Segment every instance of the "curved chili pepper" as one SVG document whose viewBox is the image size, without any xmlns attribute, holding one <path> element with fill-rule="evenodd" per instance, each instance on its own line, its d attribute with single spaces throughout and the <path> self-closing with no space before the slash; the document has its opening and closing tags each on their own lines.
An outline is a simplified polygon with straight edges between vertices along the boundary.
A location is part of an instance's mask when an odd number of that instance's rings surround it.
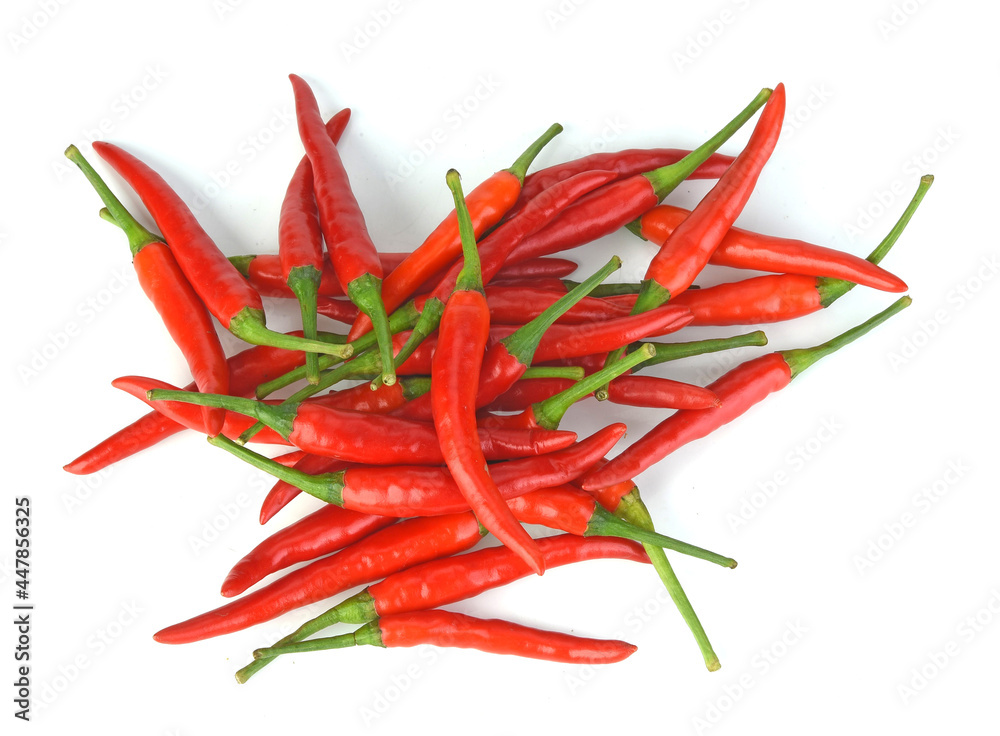
<svg viewBox="0 0 1000 736">
<path fill-rule="evenodd" d="M 363 214 L 355 196 L 336 145 L 326 132 L 316 99 L 308 84 L 300 77 L 291 73 L 289 77 L 293 88 L 299 133 L 312 169 L 314 190 L 320 224 L 334 270 L 343 291 L 358 308 L 367 314 L 372 321 L 382 360 L 382 380 L 390 384 L 395 381 L 392 360 L 390 331 L 385 307 L 380 296 L 383 272 L 376 248 L 369 235 Z"/>
<path fill-rule="evenodd" d="M 625 641 L 592 639 L 529 627 L 497 619 L 484 620 L 462 614 L 436 610 L 386 616 L 366 624 L 355 632 L 334 637 L 311 640 L 288 646 L 254 650 L 254 659 L 269 659 L 279 655 L 363 645 L 370 645 L 388 648 L 424 645 L 474 649 L 488 653 L 503 654 L 570 664 L 604 664 L 622 661 L 638 649 Z"/>
<path fill-rule="evenodd" d="M 243 398 L 158 389 L 147 391 L 147 399 L 166 413 L 173 410 L 170 404 L 174 402 L 217 406 L 253 417 L 263 422 L 280 437 L 307 453 L 337 458 L 345 461 L 375 464 L 442 464 L 444 457 L 433 425 L 386 415 L 371 415 L 331 408 L 313 403 L 285 404 L 274 406 Z M 566 447 L 576 440 L 575 432 L 509 432 L 483 431 L 475 434 L 480 444 L 480 453 L 487 453 L 497 459 L 546 453 Z"/>
<path fill-rule="evenodd" d="M 579 246 L 616 231 L 656 205 L 705 162 L 716 149 L 725 142 L 768 100 L 772 90 L 764 89 L 741 113 L 708 141 L 687 156 L 675 163 L 612 182 L 567 208 L 548 226 L 522 241 L 510 256 L 511 262 L 550 254 Z"/>
<path fill-rule="evenodd" d="M 744 269 L 815 276 L 839 279 L 885 291 L 902 292 L 907 288 L 905 282 L 889 272 L 866 260 L 845 252 L 794 239 L 763 235 L 732 226 L 718 244 L 708 262 L 713 265 Z M 657 245 L 663 243 L 688 215 L 690 211 L 664 204 L 650 210 L 640 220 L 641 236 Z"/>
<path fill-rule="evenodd" d="M 301 641 L 337 623 L 363 624 L 383 616 L 426 610 L 471 598 L 481 593 L 510 583 L 532 574 L 531 569 L 508 548 L 500 546 L 422 563 L 389 576 L 384 580 L 370 586 L 302 625 L 291 634 L 276 642 L 274 647 L 282 647 Z M 584 538 L 568 534 L 539 539 L 538 544 L 544 555 L 547 569 L 594 559 L 620 559 L 642 563 L 649 561 L 642 547 L 635 542 L 608 537 Z M 241 669 L 235 676 L 242 684 L 275 658 L 261 658 Z"/>
<path fill-rule="evenodd" d="M 393 517 L 376 516 L 352 511 L 337 506 L 326 505 L 291 525 L 269 536 L 236 563 L 227 575 L 222 585 L 221 594 L 226 597 L 233 597 L 242 593 L 268 575 L 298 563 L 312 560 L 337 551 L 398 520 Z"/>
<path fill-rule="evenodd" d="M 159 228 L 184 274 L 209 311 L 232 333 L 248 343 L 324 353 L 343 358 L 349 356 L 353 350 L 347 345 L 337 345 L 290 336 L 267 329 L 261 298 L 217 247 L 182 200 L 157 173 L 138 159 L 113 144 L 97 141 L 93 145 L 94 150 L 119 173 L 137 193 Z"/>
<path fill-rule="evenodd" d="M 273 618 L 291 610 L 325 599 L 356 586 L 369 583 L 418 563 L 468 550 L 480 540 L 484 532 L 472 512 L 406 520 L 370 534 L 338 552 L 295 570 L 264 587 L 218 608 L 161 630 L 153 636 L 156 641 L 168 644 L 188 643 L 238 631 Z"/>
<path fill-rule="evenodd" d="M 458 277 L 455 289 L 444 308 L 438 331 L 438 344 L 433 357 L 431 395 L 434 423 L 444 460 L 462 494 L 484 527 L 527 562 L 538 575 L 544 573 L 544 562 L 533 539 L 511 514 L 489 472 L 476 436 L 475 401 L 483 355 L 489 334 L 489 313 L 483 289 L 483 282 L 472 223 L 464 199 L 458 173 L 449 169 L 447 182 L 454 198 L 465 265 Z"/>
<path fill-rule="evenodd" d="M 903 297 L 885 310 L 862 324 L 820 345 L 806 349 L 779 351 L 741 364 L 710 385 L 722 402 L 721 408 L 680 411 L 668 417 L 605 466 L 588 474 L 580 483 L 581 488 L 592 489 L 613 484 L 636 476 L 678 448 L 713 431 L 739 416 L 771 393 L 788 385 L 789 381 L 822 357 L 853 341 L 910 304 L 910 297 Z"/>
<path fill-rule="evenodd" d="M 450 514 L 469 509 L 470 505 L 454 478 L 446 468 L 413 466 L 357 466 L 311 476 L 296 468 L 288 468 L 224 438 L 218 437 L 209 441 L 250 464 L 299 488 L 322 501 L 363 513 L 402 517 Z M 624 435 L 626 427 L 621 423 L 608 426 L 583 441 L 562 450 L 535 457 L 511 460 L 490 466 L 489 471 L 501 498 L 507 499 L 536 489 L 567 482 L 580 476 L 606 454 Z"/>
<path fill-rule="evenodd" d="M 526 177 L 519 199 L 507 216 L 512 216 L 544 190 L 574 175 L 597 170 L 615 172 L 620 179 L 639 174 L 676 163 L 691 154 L 690 150 L 670 148 L 654 148 L 650 149 L 630 149 L 614 152 L 600 152 L 542 169 Z M 687 179 L 718 179 L 733 161 L 733 157 L 715 153 L 689 175 Z"/>
<path fill-rule="evenodd" d="M 544 257 L 543 258 L 529 259 L 516 264 L 512 264 L 502 267 L 492 279 L 492 283 L 506 285 L 510 281 L 522 279 L 535 279 L 543 277 L 554 278 L 560 278 L 572 274 L 578 267 L 576 263 L 567 259 Z"/>
<path fill-rule="evenodd" d="M 613 177 L 612 172 L 589 172 L 571 178 L 553 187 L 537 198 L 517 216 L 500 225 L 477 245 L 480 261 L 480 271 L 483 283 L 489 283 L 506 265 L 506 258 L 524 238 L 543 227 L 557 217 L 562 210 L 588 193 L 593 191 Z M 424 302 L 420 319 L 406 343 L 397 351 L 396 364 L 397 370 L 415 350 L 420 343 L 438 327 L 444 304 L 455 289 L 464 261 L 460 261 L 452 266 Z"/>
<path fill-rule="evenodd" d="M 225 354 L 209 313 L 185 276 L 171 252 L 161 238 L 148 231 L 135 220 L 76 147 L 71 145 L 64 154 L 80 168 L 128 239 L 134 268 L 143 291 L 156 309 L 168 332 L 184 357 L 199 390 L 214 393 L 229 393 L 230 376 Z M 222 428 L 225 414 L 221 411 L 207 408 L 203 410 L 209 434 L 217 434 Z"/>
<path fill-rule="evenodd" d="M 387 311 L 392 311 L 416 293 L 419 286 L 439 271 L 447 267 L 461 255 L 462 249 L 456 212 L 452 211 L 435 229 L 385 281 L 382 295 Z M 471 191 L 466 200 L 476 239 L 497 224 L 517 199 L 528 168 L 543 147 L 562 131 L 562 125 L 554 124 L 528 147 L 509 169 L 500 170 Z M 355 339 L 371 329 L 371 321 L 360 317 L 349 331 L 349 339 Z"/>
</svg>

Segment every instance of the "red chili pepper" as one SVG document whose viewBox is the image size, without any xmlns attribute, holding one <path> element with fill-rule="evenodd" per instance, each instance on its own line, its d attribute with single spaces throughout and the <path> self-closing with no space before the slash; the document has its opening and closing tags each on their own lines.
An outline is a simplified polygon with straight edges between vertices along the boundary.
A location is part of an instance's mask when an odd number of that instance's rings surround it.
<svg viewBox="0 0 1000 736">
<path fill-rule="evenodd" d="M 323 239 L 313 187 L 313 173 L 308 157 L 304 156 L 293 173 L 283 200 L 279 216 L 278 245 L 282 274 L 290 290 L 299 301 L 304 335 L 309 339 L 317 339 L 316 302 L 324 268 Z M 326 125 L 326 132 L 336 146 L 350 116 L 350 109 L 345 109 L 333 117 Z M 306 357 L 306 374 L 310 383 L 318 383 L 319 367 L 317 355 L 309 352 Z"/>
<path fill-rule="evenodd" d="M 274 332 L 266 328 L 261 298 L 217 247 L 182 200 L 156 172 L 133 156 L 114 145 L 98 141 L 93 143 L 94 150 L 119 173 L 138 194 L 159 228 L 184 274 L 207 308 L 230 332 L 248 343 L 324 353 L 344 358 L 353 352 L 349 346 L 324 343 Z"/>
<path fill-rule="evenodd" d="M 317 313 L 326 317 L 345 324 L 351 324 L 360 312 L 356 306 L 348 300 L 322 296 L 317 298 Z"/>
<path fill-rule="evenodd" d="M 844 252 L 794 239 L 762 235 L 732 226 L 719 243 L 708 262 L 713 265 L 771 272 L 808 275 L 840 279 L 890 292 L 904 292 L 907 285 L 896 276 L 868 261 Z M 668 205 L 660 205 L 646 213 L 640 220 L 641 236 L 655 244 L 662 244 L 690 213 L 690 211 Z"/>
<path fill-rule="evenodd" d="M 612 171 L 620 178 L 629 177 L 676 163 L 691 154 L 690 150 L 667 148 L 631 149 L 615 152 L 597 153 L 545 168 L 527 176 L 517 202 L 507 216 L 512 216 L 543 191 L 572 176 L 591 171 Z M 688 179 L 718 179 L 733 161 L 733 157 L 715 153 L 689 175 Z"/>
<path fill-rule="evenodd" d="M 610 183 L 567 208 L 548 226 L 522 241 L 510 256 L 511 262 L 547 255 L 579 246 L 616 231 L 656 205 L 707 160 L 709 156 L 745 123 L 768 99 L 772 90 L 765 89 L 733 120 L 707 142 L 678 162 Z"/>
<path fill-rule="evenodd" d="M 383 517 L 356 512 L 332 505 L 326 505 L 291 525 L 271 535 L 256 546 L 235 565 L 227 575 L 222 585 L 222 596 L 233 597 L 242 593 L 268 575 L 295 564 L 312 560 L 337 551 L 398 520 L 393 517 Z"/>
<path fill-rule="evenodd" d="M 356 586 L 369 583 L 418 563 L 470 549 L 481 539 L 483 531 L 471 511 L 466 513 L 406 520 L 370 534 L 333 555 L 313 562 L 292 572 L 262 588 L 216 609 L 163 629 L 153 636 L 156 641 L 168 644 L 190 643 L 237 631 L 274 618 L 288 611 L 325 599 Z"/>
<path fill-rule="evenodd" d="M 391 312 L 417 292 L 418 287 L 442 269 L 447 267 L 460 256 L 462 250 L 456 212 L 452 211 L 427 238 L 385 281 L 382 294 L 387 310 Z M 555 123 L 523 153 L 510 168 L 499 171 L 471 191 L 466 199 L 476 238 L 497 224 L 517 199 L 528 168 L 543 147 L 563 130 L 561 125 Z M 360 317 L 349 332 L 349 339 L 355 339 L 371 329 L 370 321 Z"/>
<path fill-rule="evenodd" d="M 352 190 L 349 179 L 335 144 L 326 132 L 316 99 L 308 84 L 301 78 L 293 74 L 289 76 L 293 88 L 299 133 L 313 171 L 313 185 L 321 228 L 337 278 L 344 292 L 356 306 L 372 320 L 382 359 L 382 380 L 389 385 L 395 381 L 392 360 L 390 331 L 385 307 L 380 296 L 383 272 L 376 248 L 369 235 L 363 214 Z"/>
<path fill-rule="evenodd" d="M 442 464 L 444 457 L 433 425 L 386 415 L 371 415 L 329 408 L 315 403 L 284 404 L 275 406 L 243 398 L 158 389 L 147 392 L 147 399 L 164 412 L 173 411 L 172 402 L 219 406 L 260 420 L 282 438 L 307 453 L 337 458 L 349 462 L 376 464 Z M 480 445 L 480 452 L 497 459 L 542 454 L 566 447 L 577 439 L 574 432 L 506 432 L 483 431 L 475 433 Z M 137 383 L 149 379 L 135 379 Z"/>
<path fill-rule="evenodd" d="M 282 480 L 278 480 L 269 491 L 261 505 L 259 516 L 259 524 L 264 525 L 295 498 L 301 494 L 301 489 Z M 300 461 L 291 466 L 294 470 L 311 475 L 338 472 L 352 465 L 336 459 L 306 453 Z"/>
<path fill-rule="evenodd" d="M 519 216 L 504 223 L 477 245 L 483 284 L 487 283 L 505 267 L 507 257 L 523 238 L 546 225 L 571 203 L 600 186 L 614 175 L 608 172 L 592 172 L 572 178 L 553 187 L 542 196 L 536 198 Z M 397 370 L 415 350 L 425 338 L 437 328 L 444 305 L 455 288 L 464 262 L 459 262 L 452 266 L 424 302 L 421 309 L 421 316 L 410 337 L 396 353 Z"/>
<path fill-rule="evenodd" d="M 413 466 L 356 466 L 311 476 L 296 468 L 288 468 L 224 438 L 213 438 L 211 442 L 252 465 L 283 480 L 328 503 L 365 513 L 399 517 L 450 514 L 469 509 L 470 505 L 451 473 L 446 468 Z M 626 425 L 618 423 L 604 428 L 585 440 L 562 450 L 535 457 L 512 460 L 491 465 L 489 471 L 500 496 L 505 499 L 544 487 L 565 483 L 580 476 L 607 453 L 625 433 Z"/>
<path fill-rule="evenodd" d="M 485 288 L 492 324 L 510 324 L 523 325 L 537 317 L 567 292 L 561 294 L 547 289 L 525 286 L 492 285 Z M 556 322 L 562 324 L 581 324 L 629 315 L 629 309 L 591 296 L 586 296 L 557 318 Z"/>
<path fill-rule="evenodd" d="M 100 197 L 115 221 L 128 237 L 134 268 L 141 287 L 156 309 L 172 339 L 183 355 L 199 390 L 214 393 L 229 393 L 230 376 L 225 354 L 210 315 L 182 271 L 171 252 L 161 238 L 148 231 L 137 222 L 112 192 L 75 146 L 70 146 L 65 153 L 81 170 Z M 203 412 L 209 432 L 216 435 L 222 428 L 225 414 L 221 411 L 205 408 Z"/>
<path fill-rule="evenodd" d="M 578 267 L 576 263 L 567 259 L 544 257 L 545 258 L 530 259 L 501 268 L 492 279 L 492 283 L 508 285 L 508 281 L 523 279 L 536 279 L 541 277 L 560 278 L 572 274 Z"/>
<path fill-rule="evenodd" d="M 604 664 L 622 661 L 638 649 L 624 641 L 591 639 L 528 627 L 497 619 L 484 620 L 461 614 L 437 610 L 429 610 L 387 616 L 371 622 L 354 632 L 336 637 L 315 639 L 284 647 L 254 650 L 254 659 L 269 659 L 279 655 L 363 645 L 370 645 L 388 648 L 424 645 L 474 649 L 488 653 L 503 654 L 573 664 Z"/>
<path fill-rule="evenodd" d="M 535 542 L 512 515 L 490 475 L 477 436 L 475 405 L 480 369 L 489 332 L 489 313 L 483 289 L 483 282 L 472 223 L 463 196 L 458 173 L 450 169 L 446 179 L 454 198 L 465 265 L 458 277 L 455 290 L 445 305 L 438 331 L 438 345 L 433 357 L 431 396 L 435 428 L 444 460 L 463 496 L 484 527 L 527 562 L 538 575 L 544 573 L 544 562 Z"/>
<path fill-rule="evenodd" d="M 806 349 L 779 351 L 741 364 L 708 386 L 721 399 L 722 407 L 705 410 L 680 411 L 668 417 L 605 466 L 588 474 L 580 483 L 582 488 L 591 490 L 633 478 L 681 446 L 706 435 L 737 417 L 771 393 L 786 386 L 796 376 L 817 360 L 854 340 L 910 304 L 910 297 L 903 297 L 888 308 L 864 323 L 821 345 Z"/>
</svg>

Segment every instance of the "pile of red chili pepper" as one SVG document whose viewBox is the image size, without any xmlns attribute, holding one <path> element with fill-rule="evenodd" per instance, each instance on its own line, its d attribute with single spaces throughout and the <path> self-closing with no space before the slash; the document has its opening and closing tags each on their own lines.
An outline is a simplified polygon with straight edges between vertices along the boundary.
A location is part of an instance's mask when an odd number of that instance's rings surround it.
<svg viewBox="0 0 1000 736">
<path fill-rule="evenodd" d="M 159 631 L 156 640 L 176 645 L 234 632 L 365 585 L 269 648 L 257 650 L 236 677 L 241 683 L 282 654 L 365 644 L 387 647 L 433 644 L 575 663 L 617 662 L 636 651 L 632 644 L 545 631 L 498 619 L 482 620 L 439 608 L 546 569 L 587 560 L 615 558 L 652 565 L 691 630 L 710 671 L 720 663 L 670 563 L 666 550 L 732 569 L 734 559 L 657 533 L 635 482 L 642 472 L 677 449 L 738 417 L 813 363 L 870 330 L 909 304 L 905 296 L 866 322 L 810 348 L 776 351 L 741 363 L 706 388 L 639 372 L 663 363 L 722 350 L 767 344 L 760 330 L 706 340 L 659 340 L 690 325 L 757 325 L 791 319 L 828 307 L 857 284 L 888 292 L 905 292 L 904 282 L 878 265 L 903 231 L 932 181 L 927 175 L 897 224 L 866 259 L 806 242 L 757 234 L 734 226 L 779 138 L 785 106 L 784 86 L 763 90 L 732 121 L 694 151 L 665 148 L 598 153 L 527 174 L 531 162 L 562 127 L 552 125 L 512 164 L 466 192 L 456 170 L 446 172 L 454 208 L 412 253 L 380 253 L 369 233 L 338 148 L 351 113 L 344 109 L 324 122 L 317 99 L 303 78 L 291 76 L 303 156 L 294 168 L 279 213 L 276 254 L 226 256 L 159 173 L 120 147 L 99 141 L 93 149 L 139 196 L 160 234 L 142 227 L 74 146 L 67 151 L 105 203 L 101 215 L 126 233 L 139 281 L 188 365 L 194 381 L 182 390 L 148 377 L 126 376 L 112 382 L 153 409 L 65 466 L 72 474 L 94 473 L 185 429 L 206 434 L 210 443 L 278 479 L 260 509 L 265 524 L 302 491 L 324 502 L 319 509 L 270 535 L 234 565 L 221 586 L 230 603 Z M 619 231 L 632 232 L 655 247 L 641 283 L 603 283 L 622 264 L 618 256 L 581 281 L 568 280 L 577 264 L 556 255 Z M 661 422 L 620 449 L 626 425 L 617 421 L 584 438 L 560 425 L 569 407 L 587 398 L 662 412 Z M 302 330 L 286 334 L 266 328 L 263 297 L 297 300 Z M 687 178 L 717 181 L 691 212 L 660 202 Z M 695 289 L 694 281 L 712 264 L 750 271 L 744 279 Z M 734 158 L 716 151 L 759 112 L 748 142 Z M 214 321 L 250 344 L 244 351 L 226 357 Z M 361 625 L 353 632 L 313 638 L 335 624 Z M 340 330 L 320 331 L 318 316 L 344 324 Z M 294 383 L 302 386 L 282 401 L 267 398 Z M 260 587 L 262 579 L 299 563 L 308 563 Z M 532 536 L 525 524 L 559 531 L 553 536 Z M 501 544 L 472 550 L 490 534 Z M 279 446 L 275 457 L 259 452 L 267 444 Z"/>
</svg>

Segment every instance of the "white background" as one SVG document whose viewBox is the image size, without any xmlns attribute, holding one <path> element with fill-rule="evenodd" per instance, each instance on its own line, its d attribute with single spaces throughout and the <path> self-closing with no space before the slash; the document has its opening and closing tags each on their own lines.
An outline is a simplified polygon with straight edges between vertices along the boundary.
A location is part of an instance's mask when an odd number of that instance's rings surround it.
<svg viewBox="0 0 1000 736">
<path fill-rule="evenodd" d="M 959 732 L 993 721 L 1000 600 L 996 556 L 996 257 L 995 96 L 997 11 L 992 4 L 965 2 L 636 2 L 473 3 L 394 0 L 341 5 L 192 0 L 167 4 L 15 0 L 4 7 L 0 240 L 8 285 L 4 292 L 8 475 L 0 517 L 0 607 L 13 605 L 14 496 L 29 495 L 33 507 L 31 560 L 33 731 L 55 735 L 86 724 L 111 732 L 194 735 L 227 732 L 510 732 L 557 727 L 584 733 L 645 727 L 673 733 Z M 100 135 L 151 161 L 186 198 L 215 194 L 200 219 L 226 253 L 273 252 L 279 199 L 302 148 L 290 122 L 292 70 L 312 82 L 325 115 L 347 105 L 355 111 L 341 148 L 375 240 L 385 250 L 412 249 L 450 208 L 443 172 L 454 165 L 469 186 L 508 164 L 542 129 L 559 120 L 567 130 L 541 155 L 540 166 L 607 148 L 698 145 L 764 86 L 787 84 L 789 123 L 739 224 L 868 254 L 900 213 L 923 172 L 935 173 L 936 185 L 885 265 L 908 281 L 915 304 L 876 332 L 831 358 L 715 436 L 678 452 L 638 480 L 663 531 L 738 558 L 735 572 L 677 557 L 675 565 L 722 661 L 721 672 L 708 673 L 688 632 L 647 568 L 612 562 L 557 569 L 457 608 L 594 636 L 623 636 L 640 647 L 629 661 L 597 670 L 456 651 L 354 650 L 307 655 L 277 663 L 243 687 L 231 678 L 252 651 L 305 619 L 301 611 L 239 634 L 178 648 L 153 643 L 154 631 L 222 603 L 216 590 L 231 565 L 272 530 L 316 506 L 300 500 L 262 530 L 255 518 L 268 481 L 191 435 L 181 435 L 96 477 L 78 479 L 59 467 L 145 410 L 108 384 L 118 375 L 142 374 L 183 385 L 187 373 L 132 276 L 124 238 L 96 218 L 98 199 L 60 153 Z M 767 330 L 773 349 L 817 343 L 884 308 L 893 296 L 857 289 L 828 311 Z M 589 270 L 617 251 L 627 260 L 621 279 L 639 279 L 652 252 L 623 232 L 572 254 Z M 659 421 L 659 413 L 592 405 L 575 408 L 565 424 L 585 434 L 615 416 L 628 421 L 632 439 Z M 0 719 L 13 721 L 14 627 L 0 635 Z M 659 372 L 703 383 L 731 365 L 705 357 Z M 671 200 L 692 205 L 708 186 L 683 186 Z M 268 302 L 274 325 L 294 325 L 288 306 Z M 99 163 L 127 204 L 140 211 L 132 194 Z M 438 127 L 446 140 L 415 154 Z M 219 189 L 212 186 L 228 165 L 239 170 Z M 745 130 L 722 150 L 735 154 L 747 137 Z M 736 277 L 716 270 L 703 284 Z"/>
</svg>

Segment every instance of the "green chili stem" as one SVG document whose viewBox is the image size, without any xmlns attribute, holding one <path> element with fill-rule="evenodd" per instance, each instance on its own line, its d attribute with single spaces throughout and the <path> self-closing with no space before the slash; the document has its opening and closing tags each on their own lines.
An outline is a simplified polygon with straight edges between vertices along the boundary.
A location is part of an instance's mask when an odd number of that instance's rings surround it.
<svg viewBox="0 0 1000 736">
<path fill-rule="evenodd" d="M 118 225 L 124 232 L 128 239 L 130 249 L 134 258 L 143 247 L 152 243 L 163 242 L 162 237 L 154 234 L 141 225 L 124 206 L 85 158 L 75 145 L 71 145 L 65 150 L 65 155 L 78 166 L 103 201 L 113 223 Z"/>
<path fill-rule="evenodd" d="M 766 103 L 772 92 L 770 88 L 764 88 L 753 100 L 750 104 L 725 126 L 707 141 L 679 161 L 644 174 L 650 181 L 660 202 L 700 166 L 724 143 L 738 130 Z"/>
<path fill-rule="evenodd" d="M 640 282 L 621 282 L 619 283 L 600 284 L 592 290 L 589 295 L 598 298 L 603 297 L 638 294 L 641 286 Z M 562 282 L 568 291 L 579 286 L 581 282 L 568 279 L 562 279 Z"/>
<path fill-rule="evenodd" d="M 878 246 L 870 253 L 866 260 L 877 265 L 885 257 L 901 235 L 912 217 L 918 208 L 934 180 L 933 175 L 926 175 L 921 178 L 916 192 L 905 210 L 893 227 Z M 821 277 L 816 280 L 822 306 L 827 307 L 856 286 L 853 282 L 825 277 Z"/>
<path fill-rule="evenodd" d="M 819 345 L 808 348 L 779 351 L 789 367 L 793 378 L 822 358 L 836 351 L 870 331 L 912 303 L 911 299 L 908 295 L 900 298 L 886 309 L 859 325 Z"/>
<path fill-rule="evenodd" d="M 297 643 L 322 630 L 338 623 L 363 624 L 374 620 L 378 617 L 371 594 L 365 589 L 302 625 L 289 635 L 276 642 L 273 648 L 279 648 Z M 260 659 L 256 659 L 236 673 L 236 678 L 240 683 L 244 683 L 257 672 L 275 659 L 275 657 L 266 657 Z"/>
<path fill-rule="evenodd" d="M 287 281 L 289 287 L 299 302 L 303 329 L 303 336 L 307 339 L 316 340 L 318 332 L 317 317 L 317 299 L 322 273 L 312 265 L 295 267 L 290 270 Z M 317 353 L 307 352 L 305 356 L 306 377 L 309 383 L 316 384 L 319 380 L 319 362 Z"/>
<path fill-rule="evenodd" d="M 536 367 L 528 367 L 522 375 L 521 379 L 544 378 L 559 378 L 577 381 L 582 380 L 585 376 L 584 368 L 580 366 L 538 366 Z"/>
<path fill-rule="evenodd" d="M 622 262 L 618 256 L 613 256 L 603 267 L 590 277 L 556 301 L 534 318 L 501 341 L 510 355 L 526 366 L 530 365 L 535 351 L 545 332 L 564 314 L 587 295 L 595 287 L 602 282 L 613 272 L 621 268 Z"/>
<path fill-rule="evenodd" d="M 709 353 L 744 347 L 759 347 L 767 344 L 767 338 L 764 332 L 759 330 L 745 334 L 723 338 L 718 338 L 687 342 L 669 343 L 646 343 L 654 346 L 656 353 L 654 357 L 636 367 L 635 371 L 665 362 Z"/>
<path fill-rule="evenodd" d="M 343 359 L 351 356 L 354 348 L 349 344 L 337 345 L 317 340 L 310 340 L 273 331 L 265 327 L 264 314 L 261 310 L 245 307 L 230 320 L 228 330 L 246 342 L 257 345 L 263 345 L 292 350 L 317 352 Z"/>
<path fill-rule="evenodd" d="M 507 171 L 516 176 L 522 185 L 523 185 L 527 170 L 533 161 L 544 147 L 557 135 L 563 131 L 563 127 L 557 123 L 552 125 L 537 139 L 526 149 Z"/>
<path fill-rule="evenodd" d="M 286 439 L 290 436 L 298 405 L 292 403 L 273 406 L 250 399 L 225 395 L 184 391 L 180 390 L 153 389 L 147 392 L 147 398 L 151 401 L 175 401 L 197 405 L 224 409 L 256 418 Z"/>
<path fill-rule="evenodd" d="M 352 647 L 363 644 L 375 644 L 375 642 L 365 640 L 363 636 L 358 638 L 365 626 L 357 631 L 332 637 L 327 637 L 305 641 L 285 646 L 258 649 L 253 652 L 254 659 L 271 659 L 284 654 L 294 654 L 305 652 Z M 371 622 L 375 624 L 376 631 L 378 622 Z"/>
<path fill-rule="evenodd" d="M 381 296 L 381 280 L 369 273 L 365 273 L 349 283 L 347 291 L 350 299 L 363 313 L 369 317 L 381 357 L 381 380 L 386 385 L 394 385 L 396 378 L 393 357 L 392 332 Z"/>
<path fill-rule="evenodd" d="M 704 659 L 707 668 L 711 671 L 718 670 L 721 666 L 704 629 L 672 568 L 662 548 L 647 544 L 642 544 L 645 550 L 679 612 L 694 636 Z M 637 488 L 635 488 L 623 498 L 615 514 L 636 526 L 654 532 L 654 525 L 647 509 L 642 501 Z"/>
<path fill-rule="evenodd" d="M 481 263 L 476 245 L 474 229 L 462 189 L 460 174 L 454 169 L 450 169 L 446 176 L 446 181 L 454 200 L 463 252 L 463 266 L 456 279 L 455 291 L 476 291 L 484 293 Z"/>
<path fill-rule="evenodd" d="M 586 377 L 567 389 L 533 405 L 532 408 L 536 423 L 544 429 L 556 429 L 559 425 L 568 409 L 575 403 L 629 370 L 639 364 L 655 356 L 655 349 L 650 345 L 643 345 L 625 358 Z"/>
<path fill-rule="evenodd" d="M 438 326 L 446 303 L 435 297 L 431 297 L 425 300 L 424 306 L 409 337 L 395 357 L 395 365 L 397 369 L 412 355 L 419 346 Z"/>
</svg>

